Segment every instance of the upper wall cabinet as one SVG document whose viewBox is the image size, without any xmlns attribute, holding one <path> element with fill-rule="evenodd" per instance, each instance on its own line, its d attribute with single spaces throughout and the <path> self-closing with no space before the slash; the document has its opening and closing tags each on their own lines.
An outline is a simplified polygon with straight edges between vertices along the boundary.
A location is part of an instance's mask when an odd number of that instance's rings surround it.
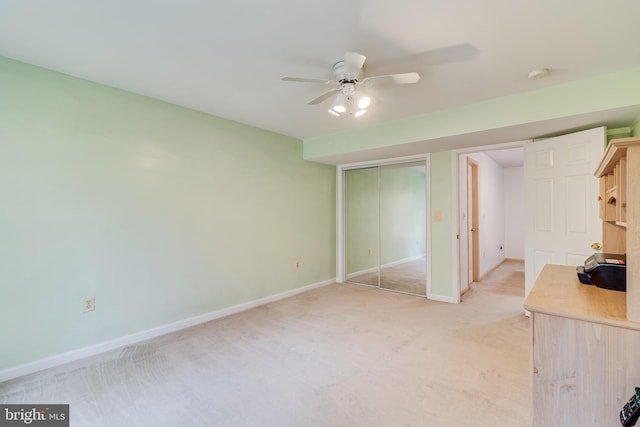
<svg viewBox="0 0 640 427">
<path fill-rule="evenodd" d="M 603 252 L 608 253 L 626 254 L 627 316 L 628 320 L 640 323 L 640 137 L 615 139 L 611 140 L 597 169 L 595 175 L 601 179 L 600 195 L 600 211 L 603 222 Z"/>
<path fill-rule="evenodd" d="M 619 226 L 626 227 L 626 178 L 627 168 L 626 155 L 627 147 L 617 143 L 621 140 L 612 140 L 608 147 L 596 173 L 600 178 L 600 193 L 599 197 L 600 205 L 600 216 L 603 221 L 614 222 Z"/>
<path fill-rule="evenodd" d="M 600 216 L 603 221 L 603 251 L 610 253 L 627 253 L 627 247 L 626 237 L 627 231 L 627 183 L 628 179 L 627 152 L 630 147 L 640 146 L 640 137 L 624 138 L 611 140 L 595 173 L 600 179 L 600 191 L 599 195 L 600 211 Z"/>
</svg>

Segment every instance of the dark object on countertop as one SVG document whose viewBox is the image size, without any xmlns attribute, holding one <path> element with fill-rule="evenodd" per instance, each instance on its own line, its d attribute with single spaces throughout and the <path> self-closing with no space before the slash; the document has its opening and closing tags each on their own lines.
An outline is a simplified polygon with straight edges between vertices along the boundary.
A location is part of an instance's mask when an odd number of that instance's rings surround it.
<svg viewBox="0 0 640 427">
<path fill-rule="evenodd" d="M 591 278 L 589 274 L 585 272 L 585 270 L 584 266 L 578 266 L 576 270 L 577 270 L 577 274 L 580 282 L 584 284 L 590 285 L 594 285 L 594 283 Z"/>
<path fill-rule="evenodd" d="M 626 291 L 626 256 L 622 254 L 596 253 L 585 260 L 584 266 L 577 267 L 577 274 L 581 283 L 588 284 L 595 284 L 595 286 L 606 289 L 620 291 Z"/>
</svg>

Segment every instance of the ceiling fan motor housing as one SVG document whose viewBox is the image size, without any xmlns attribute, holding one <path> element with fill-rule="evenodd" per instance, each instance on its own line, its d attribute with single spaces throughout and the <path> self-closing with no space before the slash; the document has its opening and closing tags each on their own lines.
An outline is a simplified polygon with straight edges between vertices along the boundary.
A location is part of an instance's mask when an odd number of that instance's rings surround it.
<svg viewBox="0 0 640 427">
<path fill-rule="evenodd" d="M 361 68 L 359 73 L 355 78 L 349 79 L 345 76 L 344 71 L 344 60 L 340 60 L 334 64 L 333 69 L 333 73 L 337 81 L 341 83 L 345 82 L 348 83 L 354 83 L 358 81 L 363 77 L 364 73 L 364 67 Z"/>
</svg>

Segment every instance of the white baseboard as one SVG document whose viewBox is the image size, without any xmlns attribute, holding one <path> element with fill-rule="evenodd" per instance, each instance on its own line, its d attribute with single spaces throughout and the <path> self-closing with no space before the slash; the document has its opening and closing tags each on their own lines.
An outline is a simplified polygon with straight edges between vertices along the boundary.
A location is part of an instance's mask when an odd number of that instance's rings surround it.
<svg viewBox="0 0 640 427">
<path fill-rule="evenodd" d="M 459 298 L 439 295 L 428 293 L 427 295 L 427 299 L 437 301 L 455 304 L 461 303 L 460 302 Z"/>
<path fill-rule="evenodd" d="M 251 309 L 263 305 L 293 296 L 306 291 L 335 283 L 334 279 L 327 280 L 244 303 L 167 324 L 104 342 L 70 351 L 28 363 L 0 370 L 0 383 L 12 379 L 46 369 L 54 367 L 129 345 L 184 329 L 213 320 Z"/>
</svg>

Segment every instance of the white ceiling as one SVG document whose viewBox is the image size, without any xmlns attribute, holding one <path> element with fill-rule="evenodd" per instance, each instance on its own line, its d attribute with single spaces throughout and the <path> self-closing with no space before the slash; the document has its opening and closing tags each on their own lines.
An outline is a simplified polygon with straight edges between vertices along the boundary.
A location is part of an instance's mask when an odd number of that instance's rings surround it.
<svg viewBox="0 0 640 427">
<path fill-rule="evenodd" d="M 504 168 L 518 167 L 523 166 L 524 162 L 524 147 L 517 147 L 513 148 L 501 150 L 497 150 L 485 151 L 484 153 L 493 159 L 497 163 Z"/>
<path fill-rule="evenodd" d="M 137 0 L 1 0 L 0 5 L 0 55 L 302 139 L 339 132 L 391 120 L 620 70 L 640 66 L 637 43 L 640 38 L 640 2 L 636 0 L 523 0 L 398 0 L 386 2 L 378 0 L 269 1 Z M 326 90 L 327 86 L 279 81 L 285 75 L 332 79 L 331 67 L 348 49 L 367 55 L 366 75 L 417 71 L 423 76 L 419 84 L 377 88 L 374 106 L 363 118 L 335 118 L 326 112 L 330 102 L 312 107 L 305 103 Z M 541 67 L 550 68 L 550 77 L 535 81 L 527 79 L 528 71 Z M 519 139 L 535 137 L 523 131 L 512 133 Z"/>
</svg>

